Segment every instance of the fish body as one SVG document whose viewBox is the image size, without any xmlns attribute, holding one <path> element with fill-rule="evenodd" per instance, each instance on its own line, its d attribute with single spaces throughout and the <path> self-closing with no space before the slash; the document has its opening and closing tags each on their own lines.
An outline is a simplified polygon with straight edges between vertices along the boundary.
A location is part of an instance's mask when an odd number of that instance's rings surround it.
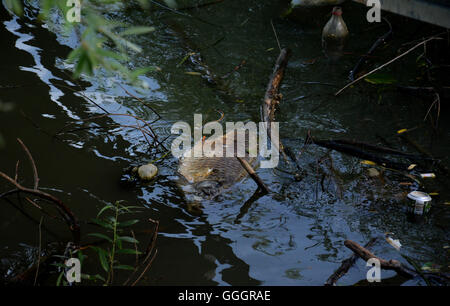
<svg viewBox="0 0 450 306">
<path fill-rule="evenodd" d="M 220 137 L 223 148 L 223 157 L 219 157 L 215 156 L 211 157 L 204 156 L 200 157 L 194 157 L 193 152 L 205 148 L 205 140 L 201 140 L 196 143 L 190 150 L 186 151 L 179 161 L 178 173 L 183 177 L 183 189 L 185 193 L 195 195 L 197 199 L 211 199 L 220 194 L 223 190 L 228 188 L 239 181 L 247 175 L 246 171 L 242 166 L 237 158 L 237 136 L 236 129 L 223 135 L 212 139 L 206 140 L 220 144 L 220 141 L 215 142 Z M 251 157 L 248 151 L 248 139 L 246 136 L 245 147 L 246 147 L 244 159 L 253 167 L 257 164 L 257 157 Z M 228 158 L 226 155 L 227 150 L 233 153 Z"/>
</svg>

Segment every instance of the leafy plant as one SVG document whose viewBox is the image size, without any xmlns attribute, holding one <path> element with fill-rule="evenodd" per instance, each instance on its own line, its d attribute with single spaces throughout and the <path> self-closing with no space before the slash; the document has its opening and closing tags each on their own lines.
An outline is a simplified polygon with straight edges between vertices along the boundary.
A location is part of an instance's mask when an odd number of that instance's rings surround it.
<svg viewBox="0 0 450 306">
<path fill-rule="evenodd" d="M 114 274 L 114 270 L 129 270 L 133 271 L 135 268 L 131 266 L 120 264 L 117 258 L 117 254 L 125 254 L 138 255 L 142 253 L 135 248 L 133 249 L 124 247 L 124 243 L 132 244 L 135 246 L 140 242 L 133 237 L 123 235 L 125 229 L 139 222 L 137 219 L 122 221 L 118 221 L 119 216 L 125 214 L 134 212 L 132 210 L 139 207 L 135 206 L 123 206 L 119 200 L 114 205 L 108 204 L 101 209 L 97 216 L 93 221 L 110 234 L 106 234 L 97 232 L 88 234 L 90 236 L 99 238 L 109 244 L 109 246 L 105 248 L 97 246 L 89 247 L 97 253 L 102 269 L 108 274 L 103 279 L 106 286 L 112 283 Z M 110 216 L 106 214 L 108 211 L 112 213 Z"/>
<path fill-rule="evenodd" d="M 112 12 L 120 10 L 131 1 L 119 0 L 77 1 L 59 0 L 37 0 L 39 7 L 39 19 L 46 24 L 52 24 L 52 14 L 56 12 L 62 16 L 63 28 L 68 32 L 73 31 L 78 36 L 79 44 L 67 57 L 67 61 L 74 65 L 73 74 L 74 78 L 79 78 L 83 74 L 90 75 L 98 68 L 103 68 L 106 72 L 118 75 L 136 85 L 145 85 L 138 82 L 138 77 L 143 74 L 158 69 L 154 67 L 142 67 L 130 70 L 126 65 L 130 56 L 140 53 L 142 48 L 129 40 L 129 36 L 146 34 L 154 30 L 154 27 L 142 26 L 134 26 L 115 20 L 110 16 L 106 16 L 105 12 Z M 22 17 L 24 10 L 24 3 L 33 1 L 27 0 L 5 0 L 4 4 L 9 11 Z M 74 22 L 67 17 L 74 8 L 75 3 L 80 3 L 80 22 Z M 137 0 L 142 9 L 148 9 L 149 0 Z M 166 0 L 167 5 L 173 6 L 177 3 L 173 0 Z"/>
<path fill-rule="evenodd" d="M 88 236 L 100 238 L 94 245 L 90 245 L 86 248 L 93 250 L 98 255 L 99 263 L 102 269 L 107 274 L 103 275 L 97 274 L 93 275 L 85 273 L 80 274 L 82 279 L 94 281 L 100 281 L 106 286 L 113 284 L 114 270 L 130 270 L 135 271 L 135 267 L 121 264 L 118 259 L 118 255 L 122 254 L 126 254 L 138 256 L 142 253 L 136 249 L 139 241 L 133 237 L 127 236 L 123 234 L 129 227 L 139 222 L 137 219 L 119 221 L 119 217 L 125 214 L 133 213 L 138 206 L 123 206 L 120 201 L 116 201 L 115 204 L 108 204 L 103 207 L 92 221 L 105 231 L 101 233 L 99 232 L 89 233 Z M 67 258 L 78 257 L 83 268 L 83 262 L 87 256 L 82 253 L 82 248 L 77 248 L 73 253 L 68 247 L 69 253 L 62 256 L 55 256 L 66 260 Z M 61 263 L 55 263 L 52 265 L 62 268 L 56 282 L 56 286 L 65 285 L 69 285 L 64 276 L 68 267 Z M 124 243 L 132 244 L 136 247 L 134 249 L 125 247 Z"/>
<path fill-rule="evenodd" d="M 397 81 L 392 75 L 385 73 L 375 73 L 365 78 L 365 81 L 372 84 L 393 84 L 397 82 Z"/>
</svg>

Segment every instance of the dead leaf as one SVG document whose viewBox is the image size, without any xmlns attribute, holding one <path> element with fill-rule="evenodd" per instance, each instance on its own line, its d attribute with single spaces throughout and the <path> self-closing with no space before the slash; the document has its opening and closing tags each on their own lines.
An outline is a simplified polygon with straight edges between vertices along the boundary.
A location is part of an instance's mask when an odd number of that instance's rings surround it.
<svg viewBox="0 0 450 306">
<path fill-rule="evenodd" d="M 390 237 L 386 237 L 386 241 L 397 250 L 399 251 L 402 245 L 401 244 L 399 240 L 397 239 L 395 239 L 395 240 Z"/>
<path fill-rule="evenodd" d="M 412 164 L 406 169 L 410 170 L 414 169 L 417 165 L 418 164 Z"/>
<path fill-rule="evenodd" d="M 368 170 L 367 168 L 368 174 L 371 177 L 376 177 L 380 176 L 380 172 L 377 169 L 373 168 L 369 168 Z"/>
<path fill-rule="evenodd" d="M 190 75 L 196 76 L 200 76 L 202 74 L 198 72 L 194 72 L 190 71 L 189 72 L 185 72 L 185 74 Z"/>
<path fill-rule="evenodd" d="M 373 162 L 368 160 L 365 160 L 361 161 L 361 164 L 370 165 L 375 165 L 377 164 Z"/>
</svg>

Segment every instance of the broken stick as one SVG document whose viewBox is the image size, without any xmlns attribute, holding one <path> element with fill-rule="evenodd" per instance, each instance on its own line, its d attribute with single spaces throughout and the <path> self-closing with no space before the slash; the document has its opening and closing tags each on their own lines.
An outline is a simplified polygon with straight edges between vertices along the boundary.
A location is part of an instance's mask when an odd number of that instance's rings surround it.
<svg viewBox="0 0 450 306">
<path fill-rule="evenodd" d="M 274 122 L 274 115 L 276 108 L 280 102 L 282 96 L 279 94 L 279 90 L 284 74 L 291 52 L 289 49 L 282 49 L 274 67 L 273 73 L 269 82 L 267 88 L 264 99 L 263 108 L 263 121 L 267 123 L 267 128 L 270 133 L 270 122 Z"/>
<path fill-rule="evenodd" d="M 336 282 L 344 275 L 348 272 L 349 269 L 353 266 L 356 261 L 358 257 L 355 253 L 352 256 L 342 261 L 342 265 L 331 275 L 325 283 L 324 285 L 327 286 L 335 286 Z M 373 238 L 363 247 L 366 248 L 366 249 L 370 247 L 374 244 L 377 239 L 378 238 Z"/>
<path fill-rule="evenodd" d="M 243 167 L 248 173 L 253 180 L 257 183 L 258 187 L 259 187 L 263 190 L 268 193 L 270 192 L 269 188 L 266 186 L 262 180 L 256 173 L 249 163 L 244 159 L 240 157 L 236 157 L 239 161 Z"/>
<path fill-rule="evenodd" d="M 266 128 L 269 140 L 271 136 L 271 124 L 275 119 L 275 112 L 278 105 L 280 104 L 282 96 L 279 91 L 284 75 L 291 52 L 289 49 L 282 49 L 274 67 L 273 73 L 267 86 L 266 93 L 265 93 L 263 105 L 261 109 L 261 117 L 262 121 L 266 123 Z M 288 155 L 300 171 L 301 168 L 297 160 L 293 154 L 286 154 L 286 151 L 289 151 L 289 148 L 285 147 L 280 140 L 278 144 L 275 144 L 285 160 L 289 163 Z"/>
<path fill-rule="evenodd" d="M 384 259 L 378 257 L 365 248 L 361 246 L 355 242 L 347 239 L 344 243 L 345 246 L 351 250 L 362 259 L 367 262 L 370 258 L 374 258 L 380 261 L 380 267 L 387 270 L 394 270 L 400 275 L 409 279 L 416 277 L 417 273 L 411 269 L 405 266 L 397 260 L 392 259 L 388 261 Z"/>
</svg>

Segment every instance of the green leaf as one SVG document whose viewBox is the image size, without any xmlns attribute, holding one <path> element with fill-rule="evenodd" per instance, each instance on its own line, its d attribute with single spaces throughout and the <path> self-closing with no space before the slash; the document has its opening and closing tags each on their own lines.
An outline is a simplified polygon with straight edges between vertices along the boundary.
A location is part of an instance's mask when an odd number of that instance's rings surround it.
<svg viewBox="0 0 450 306">
<path fill-rule="evenodd" d="M 67 266 L 63 264 L 59 263 L 52 263 L 51 265 L 65 269 L 66 267 L 67 269 Z"/>
<path fill-rule="evenodd" d="M 91 246 L 91 248 L 95 250 L 98 254 L 101 265 L 103 269 L 107 272 L 109 271 L 109 267 L 108 254 L 104 249 L 96 247 Z"/>
<path fill-rule="evenodd" d="M 88 255 L 84 255 L 80 249 L 78 252 L 78 259 L 80 260 L 80 264 L 83 265 L 84 260 L 87 256 Z"/>
<path fill-rule="evenodd" d="M 60 286 L 62 278 L 64 274 L 64 270 L 62 271 L 61 271 L 58 277 L 56 282 L 56 286 Z"/>
<path fill-rule="evenodd" d="M 372 84 L 393 84 L 397 82 L 397 80 L 391 75 L 384 73 L 375 73 L 365 78 L 365 81 Z"/>
<path fill-rule="evenodd" d="M 119 240 L 131 243 L 137 243 L 135 244 L 139 243 L 139 241 L 132 237 L 126 236 L 121 236 L 117 238 L 119 239 L 117 240 Z"/>
<path fill-rule="evenodd" d="M 82 73 L 85 73 L 89 75 L 92 74 L 93 70 L 93 67 L 91 59 L 84 51 L 79 57 L 77 64 L 75 65 L 74 78 L 78 78 Z"/>
<path fill-rule="evenodd" d="M 115 210 L 113 209 L 115 209 L 115 207 L 111 205 L 107 205 L 105 206 L 101 209 L 97 215 L 97 218 L 104 212 L 109 209 Z"/>
<path fill-rule="evenodd" d="M 127 265 L 119 265 L 112 267 L 115 269 L 128 270 L 132 270 L 132 272 L 135 268 L 131 266 Z"/>
<path fill-rule="evenodd" d="M 21 16 L 22 16 L 23 12 L 22 1 L 16 0 L 5 0 L 6 7 L 10 10 L 15 14 Z"/>
<path fill-rule="evenodd" d="M 83 279 L 92 280 L 100 280 L 104 282 L 106 282 L 106 281 L 101 275 L 97 274 L 95 275 L 81 274 L 81 278 Z"/>
<path fill-rule="evenodd" d="M 114 241 L 111 238 L 106 235 L 99 233 L 89 233 L 88 236 L 91 236 L 99 238 L 104 239 L 112 243 Z"/>
<path fill-rule="evenodd" d="M 142 68 L 138 68 L 133 71 L 130 76 L 132 79 L 136 79 L 139 76 L 151 71 L 155 71 L 158 70 L 154 67 L 144 67 Z M 125 208 L 124 206 L 123 208 Z"/>
<path fill-rule="evenodd" d="M 98 219 L 92 219 L 92 222 L 97 224 L 104 228 L 108 229 L 112 229 L 113 228 L 111 224 Z"/>
<path fill-rule="evenodd" d="M 141 26 L 137 26 L 135 27 L 131 27 L 124 31 L 120 33 L 121 36 L 130 35 L 139 35 L 148 33 L 153 31 L 156 29 L 153 27 Z"/>
<path fill-rule="evenodd" d="M 137 251 L 134 249 L 119 249 L 121 250 L 117 250 L 116 253 L 121 254 L 128 254 L 137 255 L 135 254 L 139 255 L 143 253 L 139 251 Z"/>
<path fill-rule="evenodd" d="M 135 220 L 130 220 L 121 222 L 116 225 L 122 227 L 127 227 L 135 224 L 139 222 L 139 220 L 133 219 Z"/>
</svg>

